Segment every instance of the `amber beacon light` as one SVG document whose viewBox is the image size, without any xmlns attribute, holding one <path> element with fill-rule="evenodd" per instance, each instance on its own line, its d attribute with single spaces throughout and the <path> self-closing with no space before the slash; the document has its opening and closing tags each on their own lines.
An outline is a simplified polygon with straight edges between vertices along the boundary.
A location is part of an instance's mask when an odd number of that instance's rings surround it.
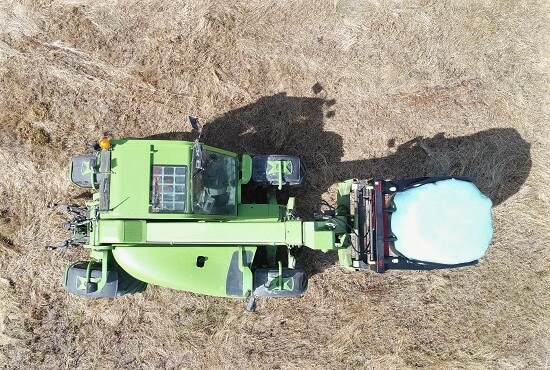
<svg viewBox="0 0 550 370">
<path fill-rule="evenodd" d="M 109 149 L 111 147 L 111 143 L 110 143 L 109 139 L 104 137 L 105 138 L 101 138 L 98 142 L 99 147 L 102 149 Z"/>
</svg>

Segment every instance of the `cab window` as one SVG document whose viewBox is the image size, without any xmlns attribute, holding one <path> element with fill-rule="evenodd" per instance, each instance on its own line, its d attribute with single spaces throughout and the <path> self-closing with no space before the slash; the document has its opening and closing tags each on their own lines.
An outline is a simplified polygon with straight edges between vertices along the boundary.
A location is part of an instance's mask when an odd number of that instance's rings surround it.
<svg viewBox="0 0 550 370">
<path fill-rule="evenodd" d="M 236 158 L 204 149 L 201 147 L 193 151 L 192 180 L 192 201 L 193 213 L 199 214 L 232 215 L 236 214 L 237 173 L 237 163 Z"/>
</svg>

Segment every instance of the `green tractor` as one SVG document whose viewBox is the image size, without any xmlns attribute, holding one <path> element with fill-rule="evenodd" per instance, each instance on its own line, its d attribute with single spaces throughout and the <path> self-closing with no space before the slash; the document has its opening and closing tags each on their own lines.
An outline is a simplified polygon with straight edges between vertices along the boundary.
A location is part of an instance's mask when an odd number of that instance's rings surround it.
<svg viewBox="0 0 550 370">
<path fill-rule="evenodd" d="M 103 137 L 95 146 L 93 154 L 74 157 L 70 165 L 71 180 L 76 186 L 97 190 L 85 205 L 58 205 L 74 217 L 64 226 L 73 234 L 67 241 L 50 249 L 84 246 L 90 250 L 91 260 L 68 265 L 63 283 L 68 292 L 89 297 L 112 297 L 144 291 L 147 283 L 212 296 L 248 298 L 246 307 L 253 310 L 255 297 L 292 297 L 301 295 L 306 291 L 308 280 L 306 269 L 299 262 L 299 252 L 305 247 L 325 252 L 337 251 L 339 263 L 344 269 L 383 272 L 389 269 L 428 269 L 454 267 L 474 264 L 484 255 L 492 236 L 491 203 L 468 179 L 451 177 L 386 180 L 375 178 L 365 181 L 351 179 L 339 183 L 336 204 L 327 204 L 306 221 L 295 213 L 295 198 L 289 197 L 287 204 L 277 204 L 276 194 L 282 187 L 303 187 L 306 177 L 305 165 L 298 157 L 279 155 L 240 155 L 199 142 L 140 139 L 109 140 Z M 263 201 L 243 202 L 252 187 L 263 195 Z M 197 121 L 193 121 L 194 128 L 200 128 Z"/>
</svg>

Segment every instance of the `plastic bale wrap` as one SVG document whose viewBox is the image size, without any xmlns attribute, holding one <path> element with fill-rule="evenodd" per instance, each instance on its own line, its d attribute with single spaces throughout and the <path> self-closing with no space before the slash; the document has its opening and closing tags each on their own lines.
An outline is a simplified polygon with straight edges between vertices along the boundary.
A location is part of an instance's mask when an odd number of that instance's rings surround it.
<svg viewBox="0 0 550 370">
<path fill-rule="evenodd" d="M 473 183 L 466 181 L 454 179 L 448 179 L 412 188 L 396 194 L 393 199 L 396 209 L 391 218 L 391 228 L 393 233 L 397 238 L 394 245 L 397 252 L 410 259 L 425 262 L 443 264 L 459 264 L 474 261 L 484 256 L 492 238 L 493 232 L 491 210 L 492 203 L 490 199 L 481 193 Z"/>
</svg>

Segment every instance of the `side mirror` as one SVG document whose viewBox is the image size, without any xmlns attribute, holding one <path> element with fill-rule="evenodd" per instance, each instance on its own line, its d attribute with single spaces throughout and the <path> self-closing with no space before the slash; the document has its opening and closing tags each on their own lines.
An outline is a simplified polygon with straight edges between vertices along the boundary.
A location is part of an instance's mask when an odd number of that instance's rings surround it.
<svg viewBox="0 0 550 370">
<path fill-rule="evenodd" d="M 199 121 L 198 118 L 190 116 L 188 116 L 187 121 L 192 128 L 198 132 L 198 135 L 197 142 L 198 140 L 199 142 L 202 131 L 202 126 Z"/>
</svg>

